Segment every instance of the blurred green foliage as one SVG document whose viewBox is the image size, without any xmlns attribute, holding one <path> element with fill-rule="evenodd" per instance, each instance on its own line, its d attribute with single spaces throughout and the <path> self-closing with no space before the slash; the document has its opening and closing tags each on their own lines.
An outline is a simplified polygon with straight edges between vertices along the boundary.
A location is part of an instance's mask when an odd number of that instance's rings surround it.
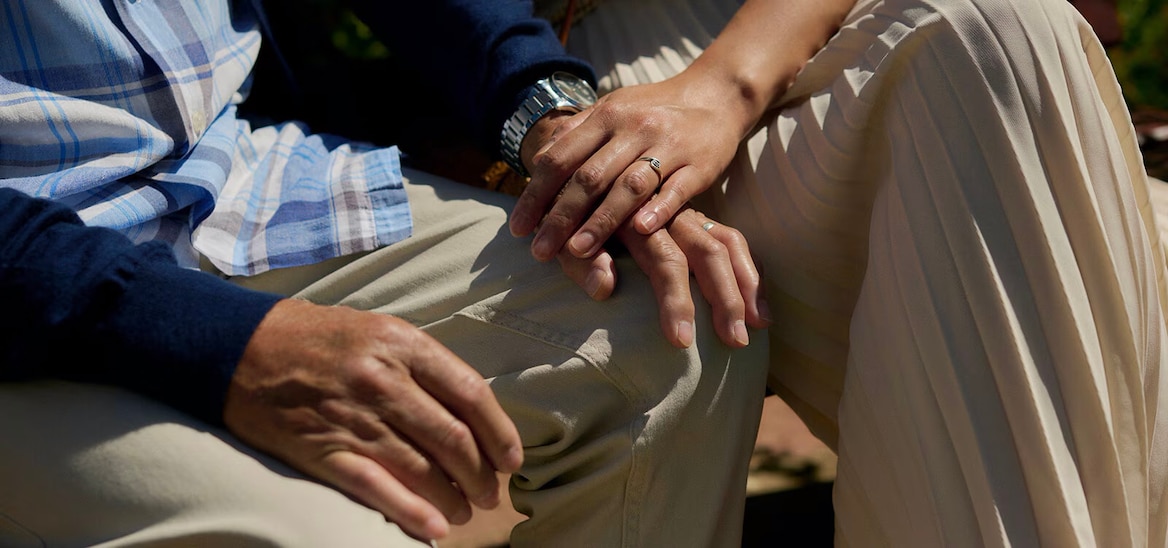
<svg viewBox="0 0 1168 548">
<path fill-rule="evenodd" d="M 340 10 L 337 23 L 331 34 L 331 42 L 336 49 L 348 57 L 367 60 L 388 58 L 389 54 L 388 49 L 374 37 L 372 31 L 349 10 Z"/>
<path fill-rule="evenodd" d="M 1109 49 L 1109 55 L 1130 107 L 1150 107 L 1168 110 L 1168 0 L 1118 0 L 1119 20 L 1124 33 L 1123 42 Z"/>
</svg>

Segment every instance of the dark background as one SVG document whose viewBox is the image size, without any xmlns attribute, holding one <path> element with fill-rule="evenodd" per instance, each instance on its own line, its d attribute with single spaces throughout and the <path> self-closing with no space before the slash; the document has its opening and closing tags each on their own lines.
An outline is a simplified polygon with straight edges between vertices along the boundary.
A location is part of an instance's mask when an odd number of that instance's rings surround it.
<svg viewBox="0 0 1168 548">
<path fill-rule="evenodd" d="M 446 117 L 441 92 L 398 63 L 392 53 L 344 5 L 344 0 L 283 0 L 267 3 L 268 17 L 279 48 L 290 69 L 291 77 L 282 67 L 270 42 L 262 48 L 253 91 L 241 110 L 261 118 L 305 121 L 314 132 L 333 133 L 382 145 L 396 144 L 406 152 L 409 164 L 473 184 L 482 184 L 482 173 L 490 166 L 490 158 L 472 146 L 459 121 Z M 1168 141 L 1151 138 L 1157 127 L 1168 125 L 1168 0 L 1076 0 L 1075 4 L 1099 28 L 1138 130 L 1145 136 L 1144 150 L 1150 175 L 1168 180 Z"/>
</svg>

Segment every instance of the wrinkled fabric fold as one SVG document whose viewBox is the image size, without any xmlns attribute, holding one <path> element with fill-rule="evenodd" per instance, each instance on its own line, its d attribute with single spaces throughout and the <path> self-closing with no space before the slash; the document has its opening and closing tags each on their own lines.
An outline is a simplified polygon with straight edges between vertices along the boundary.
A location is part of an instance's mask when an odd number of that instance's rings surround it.
<svg viewBox="0 0 1168 548">
<path fill-rule="evenodd" d="M 1065 1 L 860 1 L 836 36 L 806 67 L 766 125 L 745 144 L 720 185 L 701 199 L 720 220 L 743 231 L 763 269 L 773 315 L 769 383 L 840 456 L 835 498 L 838 545 L 949 546 L 1163 546 L 1168 540 L 1168 414 L 1160 400 L 1168 390 L 1165 368 L 1165 257 L 1146 175 L 1126 108 L 1104 51 L 1087 23 Z M 683 19 L 688 13 L 727 14 L 735 1 L 656 1 L 606 4 L 575 27 L 570 47 L 595 61 L 606 89 L 661 80 L 673 71 L 672 60 L 706 46 L 726 19 L 712 16 L 700 32 Z M 642 32 L 610 40 L 624 51 L 605 51 L 598 46 L 619 17 L 652 13 L 655 30 L 673 29 L 674 37 L 652 45 Z"/>
</svg>

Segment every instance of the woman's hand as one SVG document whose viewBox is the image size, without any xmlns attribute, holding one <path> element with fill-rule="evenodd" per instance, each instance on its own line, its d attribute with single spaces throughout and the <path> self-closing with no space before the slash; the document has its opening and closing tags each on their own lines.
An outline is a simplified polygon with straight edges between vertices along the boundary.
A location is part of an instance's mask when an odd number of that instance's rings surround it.
<svg viewBox="0 0 1168 548">
<path fill-rule="evenodd" d="M 714 41 L 684 71 L 662 82 L 621 88 L 601 98 L 593 107 L 573 116 L 545 116 L 531 128 L 521 147 L 521 157 L 533 177 L 513 211 L 509 227 L 515 236 L 525 236 L 536 231 L 531 250 L 538 260 L 550 260 L 563 250 L 578 258 L 594 257 L 603 243 L 631 218 L 636 231 L 646 236 L 675 217 L 687 201 L 711 186 L 729 163 L 740 144 L 768 108 L 773 107 L 811 57 L 828 41 L 856 0 L 797 0 L 785 2 L 746 0 Z M 660 174 L 654 168 L 643 157 L 659 159 Z"/>
<path fill-rule="evenodd" d="M 511 234 L 522 237 L 536 230 L 532 245 L 533 255 L 542 262 L 557 256 L 562 247 L 577 258 L 590 258 L 630 217 L 637 232 L 646 235 L 664 226 L 692 198 L 712 185 L 732 159 L 740 142 L 756 117 L 732 97 L 735 91 L 721 86 L 716 78 L 700 78 L 684 73 L 664 82 L 618 89 L 577 115 L 544 116 L 524 141 L 521 156 L 530 168 L 531 181 L 519 199 L 510 219 Z M 647 161 L 638 158 L 657 158 L 660 162 L 659 172 Z"/>
<path fill-rule="evenodd" d="M 675 347 L 688 347 L 693 343 L 695 306 L 690 292 L 690 272 L 694 275 L 703 294 L 711 305 L 715 330 L 721 340 L 730 347 L 744 347 L 750 342 L 747 327 L 764 328 L 771 324 L 770 313 L 762 293 L 761 279 L 744 237 L 735 229 L 712 221 L 699 211 L 687 207 L 667 222 L 664 228 L 645 236 L 626 222 L 615 234 L 650 279 L 660 307 L 660 324 L 664 335 Z M 558 256 L 565 273 L 597 300 L 604 300 L 612 294 L 616 281 L 615 263 L 607 252 L 602 249 L 590 258 L 581 259 L 564 250 Z"/>
</svg>

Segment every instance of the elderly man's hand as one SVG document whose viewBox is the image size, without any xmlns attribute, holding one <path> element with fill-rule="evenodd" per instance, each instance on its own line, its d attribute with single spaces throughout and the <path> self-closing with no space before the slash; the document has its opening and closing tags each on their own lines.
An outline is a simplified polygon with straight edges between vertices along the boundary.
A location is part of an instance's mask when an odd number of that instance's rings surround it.
<svg viewBox="0 0 1168 548">
<path fill-rule="evenodd" d="M 710 221 L 702 212 L 686 207 L 661 229 L 647 235 L 640 234 L 628 220 L 615 235 L 649 279 L 657 297 L 661 329 L 667 340 L 677 347 L 689 347 L 694 341 L 695 304 L 690 293 L 690 275 L 691 271 L 702 293 L 711 305 L 715 331 L 723 342 L 734 349 L 749 344 L 748 327 L 765 328 L 771 325 L 770 313 L 763 292 L 762 281 L 745 239 L 736 229 Z M 557 257 L 565 273 L 596 300 L 607 299 L 616 288 L 617 271 L 612 257 L 603 247 L 598 254 L 583 260 L 563 249 Z"/>
<path fill-rule="evenodd" d="M 499 504 L 496 471 L 513 472 L 522 464 L 522 448 L 518 433 L 481 376 L 458 357 L 422 331 L 397 318 L 343 307 L 327 307 L 290 299 L 279 302 L 261 322 L 244 352 L 227 394 L 224 418 L 229 429 L 244 441 L 337 488 L 384 514 L 408 533 L 421 539 L 441 538 L 449 531 L 449 523 L 463 523 L 471 517 L 470 503 L 489 509 Z"/>
</svg>

